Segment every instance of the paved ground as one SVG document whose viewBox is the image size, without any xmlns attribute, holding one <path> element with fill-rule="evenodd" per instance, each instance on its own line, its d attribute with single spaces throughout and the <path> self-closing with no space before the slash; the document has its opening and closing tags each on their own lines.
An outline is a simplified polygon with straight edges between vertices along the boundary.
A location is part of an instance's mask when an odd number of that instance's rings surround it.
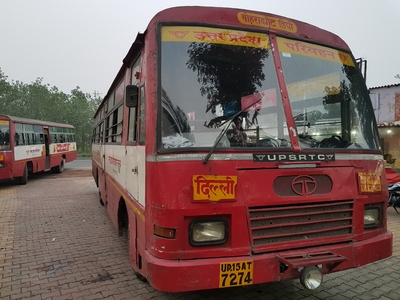
<svg viewBox="0 0 400 300">
<path fill-rule="evenodd" d="M 103 207 L 99 205 L 97 190 L 89 170 L 66 170 L 62 175 L 44 174 L 30 180 L 26 186 L 0 183 L 0 299 L 8 300 L 16 299 L 157 299 L 212 300 L 217 299 L 340 299 L 400 299 L 400 216 L 391 208 L 388 212 L 388 226 L 395 236 L 394 254 L 391 258 L 359 268 L 325 276 L 323 286 L 316 292 L 307 291 L 296 281 L 260 285 L 247 287 L 196 292 L 167 294 L 159 292 L 136 278 L 128 262 L 127 240 L 117 236 Z"/>
</svg>

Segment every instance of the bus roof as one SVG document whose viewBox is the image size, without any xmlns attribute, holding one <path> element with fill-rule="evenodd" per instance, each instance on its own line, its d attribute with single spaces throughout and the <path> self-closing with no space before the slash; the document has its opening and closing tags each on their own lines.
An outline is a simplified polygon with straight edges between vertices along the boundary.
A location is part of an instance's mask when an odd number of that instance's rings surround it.
<svg viewBox="0 0 400 300">
<path fill-rule="evenodd" d="M 237 8 L 216 7 L 194 6 L 182 6 L 178 7 L 174 7 L 163 10 L 156 14 L 149 23 L 149 27 L 153 24 L 172 22 L 176 24 L 183 23 L 201 24 L 207 27 L 207 23 L 211 26 L 229 26 L 241 28 L 245 27 L 257 30 L 269 31 L 284 35 L 334 47 L 349 51 L 349 47 L 340 37 L 333 33 L 310 24 L 294 19 L 288 18 L 284 16 L 261 11 L 256 11 Z"/>
<path fill-rule="evenodd" d="M 7 115 L 0 115 L 0 119 L 9 119 L 9 120 L 14 122 L 26 124 L 39 125 L 53 127 L 57 127 L 70 128 L 74 129 L 74 126 L 67 124 L 58 123 L 54 122 L 37 120 L 33 119 L 24 118 L 20 117 L 16 117 Z"/>
</svg>

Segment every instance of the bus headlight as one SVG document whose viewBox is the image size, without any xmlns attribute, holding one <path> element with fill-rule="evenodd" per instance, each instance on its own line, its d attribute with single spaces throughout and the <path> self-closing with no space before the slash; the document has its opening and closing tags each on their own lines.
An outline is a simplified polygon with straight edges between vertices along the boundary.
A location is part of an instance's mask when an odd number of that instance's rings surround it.
<svg viewBox="0 0 400 300">
<path fill-rule="evenodd" d="M 380 211 L 380 207 L 372 206 L 366 206 L 364 210 L 364 228 L 377 227 L 380 222 L 380 215 L 381 215 Z"/>
<path fill-rule="evenodd" d="M 0 162 L 0 168 L 4 168 L 4 163 L 2 162 Z"/>
<path fill-rule="evenodd" d="M 225 243 L 227 239 L 228 234 L 228 230 L 227 221 L 224 219 L 219 219 L 207 220 L 201 219 L 203 220 L 194 220 L 190 223 L 189 228 L 189 241 L 191 245 L 196 246 L 200 245 L 221 244 Z"/>
</svg>

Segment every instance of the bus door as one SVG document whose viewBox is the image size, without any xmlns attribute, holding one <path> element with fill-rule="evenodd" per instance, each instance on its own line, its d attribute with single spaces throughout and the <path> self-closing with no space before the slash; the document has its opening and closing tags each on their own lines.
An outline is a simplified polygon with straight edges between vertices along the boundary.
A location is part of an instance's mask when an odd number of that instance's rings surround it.
<svg viewBox="0 0 400 300">
<path fill-rule="evenodd" d="M 44 137 L 45 150 L 46 160 L 46 168 L 47 170 L 50 169 L 50 159 L 49 142 L 49 132 L 48 128 L 43 127 Z"/>
</svg>

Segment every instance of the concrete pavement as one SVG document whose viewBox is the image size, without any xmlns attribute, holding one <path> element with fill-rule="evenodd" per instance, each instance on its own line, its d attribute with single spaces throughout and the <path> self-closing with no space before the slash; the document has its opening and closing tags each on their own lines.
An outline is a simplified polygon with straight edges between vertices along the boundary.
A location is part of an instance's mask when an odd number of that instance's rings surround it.
<svg viewBox="0 0 400 300">
<path fill-rule="evenodd" d="M 116 299 L 208 299 L 312 299 L 383 299 L 400 300 L 400 216 L 392 209 L 388 209 L 388 227 L 395 234 L 394 245 L 394 255 L 390 258 L 358 268 L 325 276 L 323 286 L 317 291 L 311 292 L 304 289 L 297 280 L 244 287 L 185 293 L 175 293 L 171 294 L 158 292 L 149 285 L 138 280 L 130 267 L 127 240 L 122 237 L 118 237 L 104 209 L 99 203 L 98 192 L 89 170 L 75 173 L 71 170 L 67 170 L 62 174 L 42 174 L 29 180 L 27 185 L 23 186 L 6 183 L 0 184 L 0 298 L 5 300 L 22 299 L 42 300 L 47 299 Z"/>
</svg>

